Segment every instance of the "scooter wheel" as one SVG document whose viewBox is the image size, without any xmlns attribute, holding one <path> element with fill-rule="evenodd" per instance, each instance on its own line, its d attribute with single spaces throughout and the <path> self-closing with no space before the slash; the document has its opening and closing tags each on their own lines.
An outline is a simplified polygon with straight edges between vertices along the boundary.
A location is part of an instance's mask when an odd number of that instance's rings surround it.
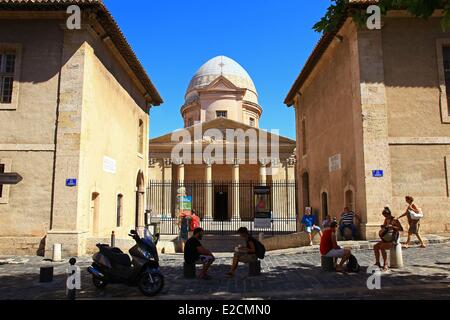
<svg viewBox="0 0 450 320">
<path fill-rule="evenodd" d="M 99 289 L 103 289 L 107 286 L 107 282 L 106 281 L 99 278 L 95 276 L 93 276 L 92 280 L 95 287 Z"/>
<path fill-rule="evenodd" d="M 154 273 L 144 272 L 139 279 L 138 285 L 139 289 L 143 295 L 151 297 L 156 295 L 163 289 L 164 285 L 164 278 L 162 274 L 158 273 Z"/>
</svg>

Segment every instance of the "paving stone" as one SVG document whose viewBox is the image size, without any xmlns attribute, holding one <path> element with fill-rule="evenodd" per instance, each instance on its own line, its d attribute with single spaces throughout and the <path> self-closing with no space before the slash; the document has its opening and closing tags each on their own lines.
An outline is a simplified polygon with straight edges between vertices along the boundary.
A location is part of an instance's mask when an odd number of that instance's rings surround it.
<svg viewBox="0 0 450 320">
<path fill-rule="evenodd" d="M 154 299 L 219 299 L 242 298 L 287 299 L 356 299 L 417 298 L 417 289 L 420 289 L 420 299 L 443 299 L 450 298 L 450 243 L 440 243 L 424 249 L 412 248 L 404 251 L 405 269 L 393 270 L 382 275 L 382 291 L 372 291 L 367 288 L 366 283 L 368 278 L 367 267 L 373 264 L 373 252 L 369 250 L 357 250 L 355 253 L 364 270 L 358 274 L 339 274 L 322 272 L 320 265 L 320 255 L 316 252 L 306 252 L 294 250 L 270 253 L 262 263 L 262 275 L 258 277 L 248 277 L 248 266 L 241 265 L 234 279 L 225 278 L 231 259 L 231 255 L 217 259 L 211 270 L 212 281 L 184 280 L 182 269 L 183 255 L 161 255 L 162 271 L 166 279 L 166 284 L 162 293 Z M 55 281 L 50 284 L 39 284 L 39 267 L 50 264 L 37 257 L 2 257 L 0 265 L 0 299 L 65 299 L 65 289 L 67 261 L 54 264 Z M 82 290 L 77 293 L 77 299 L 143 299 L 138 289 L 121 285 L 110 285 L 103 291 L 98 290 L 91 284 L 91 277 L 85 269 L 91 264 L 91 257 L 83 257 L 77 259 L 82 272 Z"/>
</svg>

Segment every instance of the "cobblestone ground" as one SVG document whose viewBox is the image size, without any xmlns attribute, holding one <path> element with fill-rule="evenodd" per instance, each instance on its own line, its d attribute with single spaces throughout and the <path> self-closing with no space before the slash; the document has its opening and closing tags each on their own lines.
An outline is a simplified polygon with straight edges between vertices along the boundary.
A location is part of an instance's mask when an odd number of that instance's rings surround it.
<svg viewBox="0 0 450 320">
<path fill-rule="evenodd" d="M 230 257 L 221 256 L 211 270 L 213 281 L 187 280 L 183 279 L 182 256 L 176 255 L 165 255 L 161 257 L 162 271 L 166 278 L 166 284 L 162 293 L 156 299 L 326 299 L 450 299 L 450 244 L 436 244 L 425 249 L 413 248 L 404 251 L 405 268 L 401 270 L 393 270 L 382 275 L 382 290 L 368 291 L 366 284 L 368 276 L 366 272 L 367 266 L 373 265 L 373 253 L 366 249 L 355 253 L 364 269 L 358 274 L 345 274 L 325 273 L 320 270 L 320 256 L 316 253 L 301 254 L 297 253 L 271 253 L 262 263 L 263 274 L 258 277 L 248 277 L 248 268 L 241 265 L 235 279 L 227 279 L 224 275 L 229 269 Z M 1 257 L 0 262 L 0 299 L 65 299 L 65 270 L 68 262 L 55 264 L 55 281 L 50 284 L 39 284 L 39 267 L 49 264 L 36 257 Z M 91 283 L 91 278 L 85 269 L 90 263 L 90 257 L 79 258 L 78 265 L 82 270 L 82 290 L 77 293 L 77 299 L 142 299 L 138 289 L 121 285 L 111 285 L 102 291 L 96 289 Z"/>
</svg>

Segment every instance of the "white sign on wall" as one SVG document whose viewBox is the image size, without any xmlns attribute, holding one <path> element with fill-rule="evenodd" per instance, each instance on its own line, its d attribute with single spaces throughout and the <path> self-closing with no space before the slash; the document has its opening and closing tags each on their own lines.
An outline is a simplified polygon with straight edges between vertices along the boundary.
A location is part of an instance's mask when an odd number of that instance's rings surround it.
<svg viewBox="0 0 450 320">
<path fill-rule="evenodd" d="M 115 174 L 117 169 L 116 160 L 106 156 L 104 156 L 103 159 L 103 170 L 108 173 Z"/>
<path fill-rule="evenodd" d="M 329 170 L 330 172 L 334 172 L 340 170 L 341 168 L 341 154 L 337 154 L 329 158 Z"/>
</svg>

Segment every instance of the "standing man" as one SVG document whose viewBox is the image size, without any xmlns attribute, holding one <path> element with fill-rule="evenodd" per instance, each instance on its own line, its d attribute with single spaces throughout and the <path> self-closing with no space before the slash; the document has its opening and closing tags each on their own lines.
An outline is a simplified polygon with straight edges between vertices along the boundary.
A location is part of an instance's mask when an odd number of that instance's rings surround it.
<svg viewBox="0 0 450 320">
<path fill-rule="evenodd" d="M 302 223 L 308 235 L 310 243 L 310 246 L 313 246 L 313 238 L 315 234 L 313 236 L 313 232 L 318 232 L 320 236 L 321 237 L 322 237 L 322 233 L 321 229 L 316 223 L 316 218 L 312 213 L 312 208 L 308 207 L 305 211 L 305 214 L 302 219 Z"/>
<path fill-rule="evenodd" d="M 193 233 L 196 230 L 194 229 L 200 228 L 200 217 L 197 215 L 196 210 L 192 210 L 192 213 L 190 221 L 190 232 L 189 237 L 192 237 Z"/>
<path fill-rule="evenodd" d="M 211 251 L 203 247 L 200 241 L 203 238 L 204 230 L 200 228 L 195 229 L 192 237 L 186 242 L 184 254 L 184 259 L 186 264 L 195 264 L 199 263 L 203 264 L 203 268 L 198 279 L 209 280 L 212 278 L 208 274 L 208 270 L 215 260 L 215 258 Z"/>
</svg>

